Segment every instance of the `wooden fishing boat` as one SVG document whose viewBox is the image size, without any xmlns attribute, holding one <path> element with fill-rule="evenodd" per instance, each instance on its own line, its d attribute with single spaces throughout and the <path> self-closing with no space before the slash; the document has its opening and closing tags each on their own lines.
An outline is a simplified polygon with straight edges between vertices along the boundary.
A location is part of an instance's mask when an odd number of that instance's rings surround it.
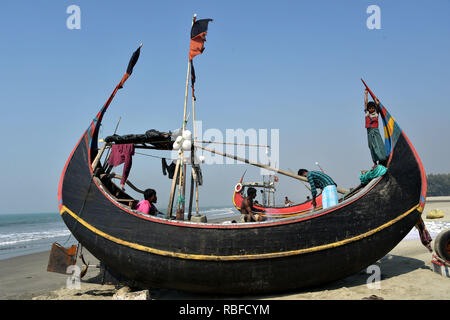
<svg viewBox="0 0 450 320">
<path fill-rule="evenodd" d="M 310 212 L 314 210 L 320 210 L 322 207 L 322 194 L 319 194 L 316 199 L 316 209 L 312 204 L 312 200 L 308 200 L 302 203 L 289 205 L 290 206 L 274 206 L 266 205 L 263 203 L 256 203 L 252 206 L 256 209 L 265 211 L 260 214 L 268 220 L 273 219 L 277 219 L 291 217 L 296 216 Z M 239 212 L 241 210 L 242 202 L 245 197 L 246 187 L 254 187 L 254 184 L 245 183 L 243 180 L 245 174 L 244 174 L 234 188 L 233 197 L 233 204 Z"/>
<path fill-rule="evenodd" d="M 114 96 L 132 72 L 127 71 L 103 107 L 82 135 L 69 157 L 63 170 L 59 184 L 58 199 L 59 210 L 66 225 L 78 242 L 116 274 L 150 287 L 159 287 L 205 293 L 240 294 L 277 292 L 315 286 L 354 274 L 379 260 L 397 245 L 417 223 L 424 207 L 427 184 L 423 167 L 414 147 L 384 106 L 381 113 L 386 137 L 386 151 L 389 156 L 388 169 L 386 174 L 357 189 L 336 206 L 295 216 L 263 222 L 223 224 L 183 221 L 143 214 L 129 206 L 133 199 L 110 181 L 98 159 L 103 149 L 98 146 L 99 129 L 103 117 Z M 171 144 L 166 143 L 157 148 L 171 148 Z"/>
</svg>

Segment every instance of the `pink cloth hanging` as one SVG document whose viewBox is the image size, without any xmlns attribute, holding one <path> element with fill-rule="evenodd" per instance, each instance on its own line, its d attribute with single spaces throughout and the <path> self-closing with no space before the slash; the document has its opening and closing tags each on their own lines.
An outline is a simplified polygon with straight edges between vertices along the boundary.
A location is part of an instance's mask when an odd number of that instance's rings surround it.
<svg viewBox="0 0 450 320">
<path fill-rule="evenodd" d="M 124 185 L 127 180 L 132 164 L 132 157 L 135 153 L 135 149 L 134 144 L 113 144 L 111 148 L 111 152 L 110 156 L 108 160 L 108 164 L 112 166 L 117 166 L 124 163 L 123 174 L 122 173 L 121 185 Z"/>
</svg>

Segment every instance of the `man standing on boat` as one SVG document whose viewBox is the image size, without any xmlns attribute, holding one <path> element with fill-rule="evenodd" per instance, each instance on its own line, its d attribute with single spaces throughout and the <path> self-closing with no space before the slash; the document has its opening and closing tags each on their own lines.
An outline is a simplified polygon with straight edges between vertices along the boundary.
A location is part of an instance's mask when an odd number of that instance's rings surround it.
<svg viewBox="0 0 450 320">
<path fill-rule="evenodd" d="M 264 221 L 264 219 L 262 215 L 256 213 L 256 212 L 260 212 L 261 213 L 265 211 L 263 210 L 257 209 L 253 207 L 253 200 L 256 198 L 257 192 L 255 188 L 250 187 L 247 191 L 247 197 L 243 199 L 241 206 L 241 213 L 243 216 L 243 220 L 245 220 L 241 222 L 251 222 Z"/>
<path fill-rule="evenodd" d="M 311 193 L 313 198 L 312 203 L 313 206 L 316 207 L 316 200 L 317 192 L 316 188 L 322 189 L 322 205 L 323 209 L 333 206 L 338 204 L 337 185 L 329 176 L 322 172 L 316 171 L 309 171 L 305 169 L 301 169 L 297 172 L 299 176 L 302 176 L 307 178 L 311 188 Z"/>
</svg>

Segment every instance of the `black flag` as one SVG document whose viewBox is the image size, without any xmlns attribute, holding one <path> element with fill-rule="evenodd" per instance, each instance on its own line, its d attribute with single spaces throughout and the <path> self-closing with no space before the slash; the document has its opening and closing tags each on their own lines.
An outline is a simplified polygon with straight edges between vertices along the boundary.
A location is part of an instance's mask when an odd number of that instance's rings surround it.
<svg viewBox="0 0 450 320">
<path fill-rule="evenodd" d="M 142 44 L 141 44 L 138 49 L 134 52 L 129 62 L 126 73 L 129 75 L 131 75 L 133 71 L 133 69 L 139 58 L 140 54 L 140 50 L 142 46 Z"/>
</svg>

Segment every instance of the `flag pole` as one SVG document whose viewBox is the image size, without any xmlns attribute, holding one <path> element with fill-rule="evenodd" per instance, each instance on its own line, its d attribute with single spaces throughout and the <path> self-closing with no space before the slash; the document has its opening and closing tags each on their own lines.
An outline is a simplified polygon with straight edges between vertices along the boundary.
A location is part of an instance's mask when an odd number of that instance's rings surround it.
<svg viewBox="0 0 450 320">
<path fill-rule="evenodd" d="M 199 216 L 199 186 L 198 177 L 193 166 L 194 162 L 195 162 L 196 148 L 194 142 L 192 145 L 191 154 L 192 152 L 191 159 L 192 165 L 191 176 L 191 180 L 195 185 L 195 191 L 196 211 L 196 216 Z M 192 97 L 193 119 L 193 141 L 197 141 L 196 126 L 196 114 L 195 103 L 196 99 L 194 89 L 193 77 L 191 75 Z M 191 188 L 190 199 L 190 203 L 192 203 L 194 194 L 193 190 L 194 191 L 192 187 Z M 196 15 L 194 15 L 194 16 L 194 20 L 193 20 L 195 23 Z M 191 74 L 193 71 L 192 69 Z M 193 65 L 192 68 L 193 70 Z M 194 77 L 195 79 L 195 74 Z"/>
<path fill-rule="evenodd" d="M 184 153 L 181 145 L 181 151 L 179 155 L 181 161 L 180 166 L 180 171 L 178 187 L 179 187 L 178 193 L 179 195 L 177 206 L 177 217 L 179 217 L 181 212 L 182 208 L 184 212 L 184 206 L 185 205 L 181 206 L 181 202 L 184 202 L 184 194 L 182 185 L 184 180 L 183 177 L 185 173 L 183 169 L 184 159 Z M 183 134 L 186 128 L 186 122 L 187 124 L 186 118 L 187 108 L 188 88 L 189 84 L 190 66 L 190 60 L 188 57 L 188 62 L 187 71 L 185 93 L 184 109 L 182 129 L 182 134 Z M 195 13 L 192 19 L 192 21 L 191 28 L 194 23 L 196 19 L 197 15 Z"/>
</svg>

